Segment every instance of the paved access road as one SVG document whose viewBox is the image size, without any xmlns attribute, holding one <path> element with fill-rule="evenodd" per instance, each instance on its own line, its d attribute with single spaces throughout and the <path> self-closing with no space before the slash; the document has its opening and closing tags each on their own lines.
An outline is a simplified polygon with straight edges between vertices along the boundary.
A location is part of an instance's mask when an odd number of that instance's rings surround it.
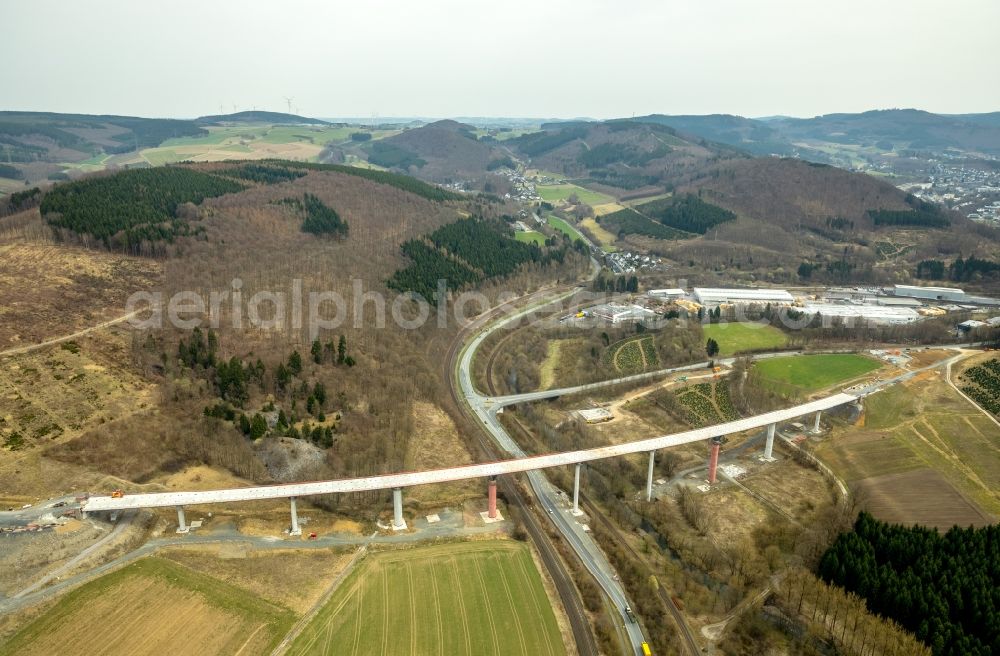
<svg viewBox="0 0 1000 656">
<path fill-rule="evenodd" d="M 540 470 L 528 472 L 527 477 L 538 500 L 585 566 L 615 605 L 629 638 L 634 653 L 639 653 L 645 638 L 639 625 L 631 621 L 626 610 L 630 604 L 614 570 L 594 540 L 558 500 L 561 495 Z M 522 458 L 526 455 L 509 435 L 497 418 L 497 411 L 501 406 L 487 403 L 487 399 L 476 390 L 471 375 L 471 364 L 477 349 L 488 336 L 497 330 L 532 313 L 539 308 L 533 306 L 492 325 L 481 332 L 466 346 L 459 359 L 457 375 L 460 388 L 469 406 L 501 448 L 515 458 Z M 574 290 L 552 299 L 552 303 L 566 299 L 573 295 Z"/>
</svg>

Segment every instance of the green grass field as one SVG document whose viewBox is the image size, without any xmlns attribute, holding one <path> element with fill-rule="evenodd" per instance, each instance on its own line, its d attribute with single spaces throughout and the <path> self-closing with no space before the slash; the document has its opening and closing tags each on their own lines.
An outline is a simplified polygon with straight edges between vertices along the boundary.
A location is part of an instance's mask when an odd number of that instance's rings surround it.
<svg viewBox="0 0 1000 656">
<path fill-rule="evenodd" d="M 527 232 L 519 231 L 514 234 L 517 241 L 529 243 L 535 243 L 539 245 L 544 245 L 546 237 L 544 234 L 536 231 L 529 231 Z"/>
<path fill-rule="evenodd" d="M 593 191 L 571 184 L 559 184 L 555 185 L 538 185 L 535 189 L 542 199 L 548 202 L 554 202 L 563 201 L 569 198 L 574 193 L 579 197 L 581 201 L 588 205 L 598 205 L 616 201 L 613 197 L 597 192 Z"/>
<path fill-rule="evenodd" d="M 250 593 L 167 560 L 152 557 L 142 559 L 87 583 L 65 594 L 52 606 L 0 646 L 0 655 L 28 656 L 54 654 L 69 656 L 102 653 L 139 654 L 178 653 L 263 655 L 270 652 L 291 628 L 296 616 L 290 609 L 261 599 Z M 104 628 L 96 631 L 80 631 L 81 627 Z"/>
<path fill-rule="evenodd" d="M 787 335 L 773 326 L 748 323 L 721 323 L 717 324 L 703 325 L 703 331 L 705 340 L 712 338 L 718 342 L 721 356 L 730 356 L 738 352 L 764 350 L 779 348 L 787 343 Z"/>
<path fill-rule="evenodd" d="M 360 563 L 296 639 L 287 653 L 291 656 L 335 654 L 339 656 L 360 655 L 430 654 L 507 655 L 565 654 L 561 636 L 539 574 L 526 545 L 511 541 L 483 541 L 430 546 L 375 554 Z"/>
<path fill-rule="evenodd" d="M 762 377 L 779 389 L 786 391 L 809 392 L 825 388 L 840 382 L 846 381 L 876 370 L 882 366 L 876 360 L 856 354 L 817 354 L 815 355 L 792 356 L 762 360 L 754 365 Z"/>
<path fill-rule="evenodd" d="M 571 240 L 582 239 L 582 235 L 570 224 L 561 218 L 554 216 L 549 216 L 547 220 L 549 226 L 569 236 Z"/>
</svg>

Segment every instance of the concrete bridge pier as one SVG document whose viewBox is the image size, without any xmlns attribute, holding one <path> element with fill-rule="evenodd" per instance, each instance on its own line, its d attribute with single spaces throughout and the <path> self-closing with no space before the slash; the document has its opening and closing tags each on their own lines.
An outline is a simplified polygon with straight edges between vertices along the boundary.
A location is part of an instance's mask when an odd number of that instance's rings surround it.
<svg viewBox="0 0 1000 656">
<path fill-rule="evenodd" d="M 185 520 L 185 515 L 184 510 L 182 506 L 177 506 L 176 508 L 178 516 L 178 528 L 175 533 L 181 534 L 185 534 L 189 532 L 189 528 Z"/>
<path fill-rule="evenodd" d="M 575 465 L 574 478 L 573 503 L 572 514 L 577 515 L 582 514 L 579 509 L 579 495 L 580 475 L 582 463 L 578 463 Z"/>
<path fill-rule="evenodd" d="M 770 462 L 774 460 L 772 455 L 774 439 L 776 430 L 776 423 L 768 424 L 765 446 L 763 456 L 763 460 Z"/>
<path fill-rule="evenodd" d="M 655 457 L 655 451 L 649 451 L 649 460 L 647 476 L 646 497 L 647 502 L 651 501 L 654 469 Z"/>
<path fill-rule="evenodd" d="M 393 508 L 394 512 L 392 524 L 392 528 L 394 531 L 405 530 L 407 526 L 402 514 L 402 489 L 398 487 L 393 489 Z"/>
<path fill-rule="evenodd" d="M 294 497 L 290 497 L 290 504 L 291 526 L 289 532 L 289 536 L 300 536 L 302 532 L 298 522 L 296 498 Z"/>
<path fill-rule="evenodd" d="M 489 480 L 488 485 L 488 519 L 497 519 L 497 481 L 496 476 L 492 476 Z"/>
<path fill-rule="evenodd" d="M 708 479 L 708 483 L 711 485 L 716 482 L 717 470 L 720 449 L 722 441 L 722 436 L 712 438 L 709 464 Z"/>
<path fill-rule="evenodd" d="M 813 433 L 818 434 L 821 432 L 821 427 L 820 420 L 821 422 L 822 411 L 818 411 L 815 416 L 815 422 L 814 424 Z"/>
</svg>

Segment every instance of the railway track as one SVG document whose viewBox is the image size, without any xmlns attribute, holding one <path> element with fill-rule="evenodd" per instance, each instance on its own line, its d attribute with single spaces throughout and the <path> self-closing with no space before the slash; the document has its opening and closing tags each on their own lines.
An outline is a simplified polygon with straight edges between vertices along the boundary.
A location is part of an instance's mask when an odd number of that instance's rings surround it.
<svg viewBox="0 0 1000 656">
<path fill-rule="evenodd" d="M 661 600 L 668 609 L 691 656 L 696 656 L 701 653 L 693 631 L 687 623 L 683 615 L 672 599 L 665 590 L 657 578 L 657 593 Z M 581 491 L 580 496 L 580 501 L 589 511 L 588 515 L 592 518 L 596 519 L 613 535 L 619 538 L 619 543 L 626 548 L 636 561 L 645 565 L 645 561 L 625 538 L 621 530 L 607 518 L 587 495 Z M 650 576 L 656 577 L 651 571 Z"/>
</svg>

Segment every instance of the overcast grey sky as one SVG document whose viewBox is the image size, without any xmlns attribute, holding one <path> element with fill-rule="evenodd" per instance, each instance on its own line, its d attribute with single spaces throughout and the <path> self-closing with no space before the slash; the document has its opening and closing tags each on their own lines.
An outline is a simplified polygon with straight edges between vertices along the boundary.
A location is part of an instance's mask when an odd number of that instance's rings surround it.
<svg viewBox="0 0 1000 656">
<path fill-rule="evenodd" d="M 1000 0 L 628 0 L 508 0 L 500 3 L 469 0 L 266 1 L 254 0 L 2 0 L 0 52 L 0 109 L 188 117 L 253 107 L 284 112 L 288 95 L 303 114 L 317 116 L 459 116 L 610 117 L 652 113 L 735 113 L 750 116 L 785 114 L 802 116 L 893 107 L 914 107 L 945 113 L 1000 111 Z"/>
</svg>

